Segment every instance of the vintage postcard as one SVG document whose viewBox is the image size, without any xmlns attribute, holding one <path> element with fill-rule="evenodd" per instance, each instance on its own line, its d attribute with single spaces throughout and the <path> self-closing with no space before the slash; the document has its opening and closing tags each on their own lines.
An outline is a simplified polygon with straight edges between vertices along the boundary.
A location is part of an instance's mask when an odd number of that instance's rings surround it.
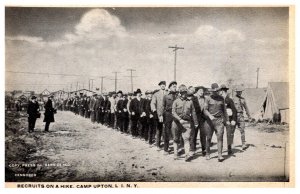
<svg viewBox="0 0 300 194">
<path fill-rule="evenodd" d="M 5 6 L 5 187 L 24 188 L 132 188 L 155 187 L 293 187 L 295 183 L 294 72 L 294 6 L 158 7 L 78 7 L 41 7 Z"/>
</svg>

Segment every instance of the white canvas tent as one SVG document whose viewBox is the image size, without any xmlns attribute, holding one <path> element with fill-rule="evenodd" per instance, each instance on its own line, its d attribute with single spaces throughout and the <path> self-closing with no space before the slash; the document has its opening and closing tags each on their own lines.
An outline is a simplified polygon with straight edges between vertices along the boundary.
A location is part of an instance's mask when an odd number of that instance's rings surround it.
<svg viewBox="0 0 300 194">
<path fill-rule="evenodd" d="M 261 119 L 267 120 L 271 120 L 277 122 L 289 123 L 289 86 L 288 82 L 269 82 L 268 85 L 267 92 L 258 111 L 257 116 L 258 114 Z"/>
</svg>

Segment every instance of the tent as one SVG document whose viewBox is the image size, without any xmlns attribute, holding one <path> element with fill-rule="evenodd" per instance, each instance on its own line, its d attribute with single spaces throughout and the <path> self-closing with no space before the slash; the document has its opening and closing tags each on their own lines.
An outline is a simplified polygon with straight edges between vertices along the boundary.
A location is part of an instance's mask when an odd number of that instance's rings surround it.
<svg viewBox="0 0 300 194">
<path fill-rule="evenodd" d="M 242 94 L 242 95 L 245 99 L 250 113 L 251 117 L 255 118 L 258 111 L 266 95 L 267 88 L 245 88 Z"/>
<path fill-rule="evenodd" d="M 275 122 L 289 123 L 289 83 L 287 82 L 269 82 L 268 85 L 267 92 L 258 111 L 258 114 L 260 114 L 261 118 L 265 120 L 271 120 Z"/>
</svg>

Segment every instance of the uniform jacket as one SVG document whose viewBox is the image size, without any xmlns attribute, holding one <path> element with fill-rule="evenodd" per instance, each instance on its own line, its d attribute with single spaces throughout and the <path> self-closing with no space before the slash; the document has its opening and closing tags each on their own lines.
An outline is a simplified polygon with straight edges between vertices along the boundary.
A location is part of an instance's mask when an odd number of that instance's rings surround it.
<svg viewBox="0 0 300 194">
<path fill-rule="evenodd" d="M 115 111 L 115 107 L 116 101 L 114 97 L 110 97 L 109 100 L 111 105 L 110 108 L 111 113 L 114 113 Z"/>
<path fill-rule="evenodd" d="M 170 91 L 169 94 L 165 95 L 163 98 L 163 111 L 164 113 L 166 112 L 170 112 L 171 114 L 172 110 L 172 107 L 173 103 L 177 97 L 176 93 L 172 93 Z"/>
<path fill-rule="evenodd" d="M 228 120 L 228 116 L 226 112 L 225 106 L 224 99 L 222 96 L 218 95 L 211 95 L 206 98 L 205 103 L 204 114 L 207 116 L 211 115 L 217 118 L 221 118 L 221 117 L 226 121 Z"/>
<path fill-rule="evenodd" d="M 45 116 L 43 122 L 54 122 L 54 109 L 52 104 L 52 100 L 49 99 L 46 103 L 44 107 L 45 108 L 45 112 L 44 114 Z"/>
<path fill-rule="evenodd" d="M 198 122 L 194 106 L 192 101 L 188 99 L 185 100 L 180 97 L 179 96 L 174 102 L 172 106 L 172 114 L 174 118 L 176 121 L 183 120 L 185 121 L 192 122 L 196 125 L 198 125 Z"/>
<path fill-rule="evenodd" d="M 240 96 L 234 96 L 233 100 L 237 111 L 237 113 L 243 113 L 244 111 L 245 110 L 248 117 L 250 117 L 250 112 L 247 105 L 245 98 L 244 98 Z"/>
<path fill-rule="evenodd" d="M 154 94 L 151 101 L 151 110 L 154 112 L 156 109 L 158 117 L 162 116 L 163 114 L 164 109 L 163 108 L 163 99 L 166 94 L 166 92 L 162 90 L 160 90 Z"/>
</svg>

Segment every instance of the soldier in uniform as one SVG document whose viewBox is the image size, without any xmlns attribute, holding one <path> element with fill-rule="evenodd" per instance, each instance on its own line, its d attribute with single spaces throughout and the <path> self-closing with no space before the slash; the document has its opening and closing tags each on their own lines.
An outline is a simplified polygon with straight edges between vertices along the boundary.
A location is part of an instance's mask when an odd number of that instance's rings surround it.
<svg viewBox="0 0 300 194">
<path fill-rule="evenodd" d="M 128 130 L 129 118 L 128 107 L 127 109 L 128 105 L 127 107 L 128 103 L 128 96 L 126 93 L 123 97 L 122 108 L 122 125 L 124 133 L 128 134 Z"/>
<path fill-rule="evenodd" d="M 142 93 L 140 89 L 137 89 L 136 93 L 135 91 L 136 97 L 131 101 L 129 109 L 131 113 L 132 127 L 132 136 L 135 137 L 141 136 L 141 126 L 140 119 L 142 112 L 142 104 L 141 93 Z"/>
<path fill-rule="evenodd" d="M 234 95 L 233 99 L 237 112 L 237 121 L 236 125 L 239 129 L 241 134 L 242 148 L 243 150 L 247 149 L 245 137 L 245 128 L 244 111 L 245 111 L 249 119 L 251 120 L 250 112 L 249 111 L 245 98 L 243 97 L 242 96 L 243 89 L 240 87 L 235 90 L 236 91 L 236 95 Z M 234 134 L 234 131 L 233 132 Z"/>
<path fill-rule="evenodd" d="M 104 108 L 105 112 L 105 120 L 104 122 L 106 126 L 109 126 L 110 120 L 111 103 L 110 99 L 111 95 L 110 91 L 107 96 L 106 104 L 105 105 L 105 110 Z"/>
<path fill-rule="evenodd" d="M 129 121 L 128 128 L 130 131 L 129 131 L 132 135 L 131 128 L 132 127 L 131 114 L 129 108 L 131 101 L 134 97 L 132 93 L 128 93 L 128 103 L 127 103 L 128 117 Z"/>
<path fill-rule="evenodd" d="M 101 109 L 100 111 L 101 105 L 100 107 L 101 103 L 101 99 L 99 98 L 102 97 L 98 94 L 96 98 L 95 104 L 94 108 L 95 106 L 95 121 L 96 123 L 100 123 L 100 113 Z"/>
<path fill-rule="evenodd" d="M 174 159 L 177 160 L 178 158 L 178 147 L 180 142 L 180 138 L 182 137 L 184 141 L 185 158 L 185 162 L 190 160 L 192 155 L 190 152 L 190 143 L 192 131 L 194 128 L 198 126 L 198 122 L 194 106 L 192 101 L 187 98 L 188 93 L 187 92 L 187 87 L 184 85 L 180 85 L 179 88 L 179 97 L 173 102 L 172 109 L 172 114 L 174 118 L 174 120 L 172 124 L 172 132 L 174 143 Z"/>
<path fill-rule="evenodd" d="M 145 140 L 148 141 L 149 145 L 152 146 L 153 142 L 153 138 L 155 131 L 155 126 L 153 112 L 152 114 L 151 107 L 152 93 L 153 92 L 148 90 L 148 91 L 145 92 L 146 97 L 144 101 L 143 108 L 143 112 L 147 113 L 146 114 L 146 124 L 145 135 Z"/>
<path fill-rule="evenodd" d="M 89 109 L 91 121 L 93 123 L 95 123 L 95 119 L 96 121 L 95 116 L 96 118 L 95 112 L 95 108 L 96 98 L 97 94 L 93 94 L 93 96 L 90 101 L 89 105 Z"/>
<path fill-rule="evenodd" d="M 236 109 L 233 101 L 229 96 L 227 92 L 230 89 L 225 85 L 221 85 L 220 90 L 220 94 L 224 99 L 225 106 L 229 121 L 228 119 L 226 122 L 226 127 L 227 141 L 228 155 L 230 155 L 234 152 L 232 152 L 232 147 L 235 128 L 236 123 L 237 119 L 237 111 Z"/>
<path fill-rule="evenodd" d="M 169 154 L 169 144 L 171 133 L 171 129 L 173 120 L 172 111 L 172 105 L 175 100 L 177 96 L 176 92 L 177 86 L 177 82 L 175 81 L 171 81 L 168 87 L 169 89 L 169 93 L 163 97 L 163 112 L 164 124 L 165 126 L 163 130 L 164 144 L 164 154 L 167 155 Z"/>
<path fill-rule="evenodd" d="M 157 151 L 159 151 L 161 150 L 160 145 L 161 147 L 161 140 L 163 129 L 163 99 L 167 92 L 165 91 L 166 83 L 165 81 L 161 81 L 158 85 L 160 86 L 160 90 L 153 95 L 151 102 L 151 109 L 153 113 L 155 118 L 156 132 L 156 141 Z"/>
<path fill-rule="evenodd" d="M 228 119 L 228 117 L 225 108 L 224 98 L 218 94 L 219 88 L 218 84 L 214 83 L 213 83 L 211 87 L 212 91 L 212 94 L 206 98 L 205 103 L 204 113 L 208 118 L 205 123 L 204 126 L 206 134 L 207 141 L 206 142 L 206 159 L 209 160 L 210 158 L 210 148 L 212 136 L 214 131 L 216 132 L 217 137 L 218 157 L 218 161 L 220 162 L 224 161 L 224 159 L 222 155 L 223 145 L 224 125 Z"/>
<path fill-rule="evenodd" d="M 123 93 L 122 91 L 118 91 L 117 95 L 116 106 L 116 126 L 117 130 L 120 130 L 123 134 L 122 121 L 122 110 L 123 106 L 122 108 L 123 97 Z"/>
<path fill-rule="evenodd" d="M 36 100 L 36 96 L 32 96 L 31 99 L 31 101 L 29 101 L 27 110 L 28 118 L 28 129 L 29 133 L 33 132 L 34 130 L 37 117 L 37 116 L 39 113 L 39 106 L 37 101 Z"/>
<path fill-rule="evenodd" d="M 109 100 L 111 105 L 110 108 L 110 122 L 109 124 L 112 129 L 114 128 L 115 118 L 115 113 L 116 99 L 115 100 L 116 96 L 116 94 L 117 93 L 113 92 L 112 91 L 111 96 Z"/>
<path fill-rule="evenodd" d="M 191 147 L 191 151 L 194 153 L 196 150 L 196 144 L 198 133 L 199 133 L 201 147 L 202 151 L 202 155 L 205 156 L 206 154 L 206 137 L 204 127 L 205 120 L 205 116 L 203 112 L 205 103 L 205 99 L 204 94 L 206 88 L 202 86 L 200 86 L 195 88 L 194 89 L 194 95 L 191 99 L 193 102 L 195 109 L 199 125 L 198 126 L 193 132 L 195 132 L 192 134 Z"/>
</svg>

